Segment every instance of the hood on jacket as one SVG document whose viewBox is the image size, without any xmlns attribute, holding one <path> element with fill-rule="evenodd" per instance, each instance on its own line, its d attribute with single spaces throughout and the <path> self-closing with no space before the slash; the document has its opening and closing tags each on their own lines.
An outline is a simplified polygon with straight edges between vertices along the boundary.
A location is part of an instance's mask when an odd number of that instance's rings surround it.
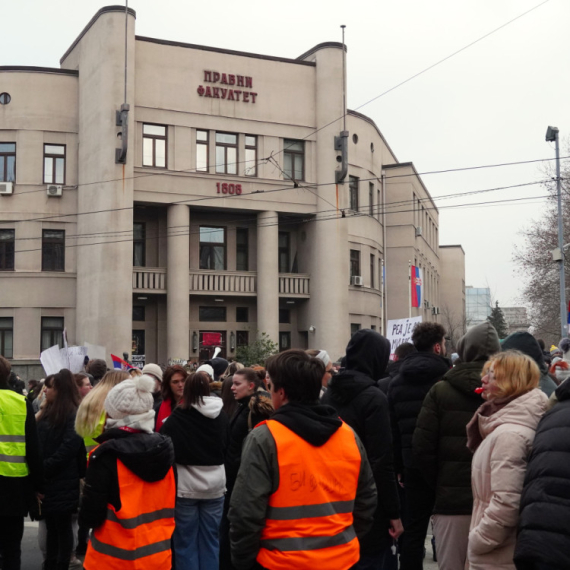
<svg viewBox="0 0 570 570">
<path fill-rule="evenodd" d="M 556 398 L 558 401 L 562 401 L 570 399 L 570 382 L 566 381 L 564 381 L 555 391 Z"/>
<path fill-rule="evenodd" d="M 459 339 L 457 346 L 457 351 L 462 362 L 484 361 L 488 360 L 490 356 L 501 351 L 501 347 L 496 330 L 490 322 L 486 321 L 478 325 L 471 327 L 464 336 Z"/>
<path fill-rule="evenodd" d="M 376 381 L 384 376 L 389 359 L 390 353 L 390 342 L 384 337 L 377 332 L 369 329 L 361 329 L 352 336 L 346 348 L 346 370 L 357 371 Z"/>
<path fill-rule="evenodd" d="M 349 403 L 363 391 L 372 386 L 378 388 L 377 383 L 368 376 L 359 371 L 349 370 L 344 370 L 331 379 L 328 385 L 327 394 L 330 394 L 331 399 L 340 404 L 344 405 Z"/>
<path fill-rule="evenodd" d="M 523 331 L 510 334 L 503 342 L 502 345 L 502 351 L 513 350 L 517 350 L 533 358 L 542 371 L 545 367 L 545 363 L 542 350 L 536 339 L 529 333 L 524 331 Z"/>
<path fill-rule="evenodd" d="M 115 428 L 104 432 L 97 440 L 101 444 L 94 451 L 91 457 L 94 461 L 103 454 L 112 454 L 139 477 L 148 482 L 154 482 L 162 480 L 166 475 L 174 462 L 174 451 L 171 438 L 155 433 L 150 434 L 142 433 L 131 433 Z"/>
<path fill-rule="evenodd" d="M 292 431 L 310 444 L 317 447 L 324 445 L 341 426 L 342 422 L 339 417 L 335 409 L 330 406 L 319 404 L 308 404 L 296 402 L 290 402 L 277 409 L 271 419 L 277 421 Z"/>
<path fill-rule="evenodd" d="M 223 407 L 223 403 L 222 399 L 216 396 L 205 396 L 203 399 L 203 403 L 196 404 L 192 404 L 192 407 L 198 411 L 206 417 L 214 419 L 220 414 Z"/>
<path fill-rule="evenodd" d="M 481 387 L 481 375 L 485 362 L 481 360 L 472 362 L 461 362 L 451 369 L 444 375 L 443 380 L 446 381 L 459 391 L 477 400 L 482 404 L 483 402 L 481 395 L 475 393 L 475 389 Z"/>
<path fill-rule="evenodd" d="M 443 377 L 450 368 L 450 362 L 444 357 L 431 352 L 416 352 L 409 355 L 404 359 L 400 368 L 399 378 L 405 383 L 414 384 L 430 384 Z"/>
<path fill-rule="evenodd" d="M 212 366 L 214 373 L 214 378 L 213 376 L 214 381 L 218 381 L 221 375 L 225 373 L 229 366 L 229 362 L 225 359 L 220 357 L 215 357 L 206 363 Z"/>
</svg>

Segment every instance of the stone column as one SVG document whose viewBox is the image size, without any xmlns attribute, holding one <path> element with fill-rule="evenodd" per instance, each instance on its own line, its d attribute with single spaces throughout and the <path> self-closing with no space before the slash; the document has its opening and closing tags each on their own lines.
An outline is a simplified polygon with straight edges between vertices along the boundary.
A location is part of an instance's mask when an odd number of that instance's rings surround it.
<svg viewBox="0 0 570 570">
<path fill-rule="evenodd" d="M 183 204 L 173 204 L 168 207 L 167 216 L 167 358 L 187 359 L 190 353 L 189 338 L 189 312 L 190 304 L 189 300 L 190 278 L 189 274 L 190 230 L 190 211 L 188 206 Z"/>
<path fill-rule="evenodd" d="M 279 305 L 278 228 L 278 217 L 276 212 L 267 211 L 258 213 L 257 224 L 257 326 L 259 333 L 267 333 L 273 342 L 279 343 Z"/>
</svg>

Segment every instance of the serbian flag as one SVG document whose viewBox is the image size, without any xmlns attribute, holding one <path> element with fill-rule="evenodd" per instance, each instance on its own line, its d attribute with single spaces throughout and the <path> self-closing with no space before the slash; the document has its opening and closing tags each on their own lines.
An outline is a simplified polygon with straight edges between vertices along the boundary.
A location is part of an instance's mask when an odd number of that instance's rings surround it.
<svg viewBox="0 0 570 570">
<path fill-rule="evenodd" d="M 221 333 L 217 332 L 211 332 L 209 333 L 202 333 L 202 346 L 221 346 Z"/>
<path fill-rule="evenodd" d="M 421 268 L 411 265 L 411 306 L 417 308 L 421 307 L 422 297 L 422 272 Z"/>
<path fill-rule="evenodd" d="M 120 358 L 115 355 L 111 354 L 111 358 L 113 363 L 114 369 L 127 371 L 133 368 L 133 366 L 131 365 L 126 361 Z"/>
</svg>

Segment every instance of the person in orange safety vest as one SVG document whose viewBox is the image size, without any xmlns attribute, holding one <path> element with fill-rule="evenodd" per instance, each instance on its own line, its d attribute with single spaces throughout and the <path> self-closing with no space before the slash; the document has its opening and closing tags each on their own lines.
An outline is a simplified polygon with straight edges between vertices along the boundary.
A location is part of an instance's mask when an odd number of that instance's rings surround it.
<svg viewBox="0 0 570 570">
<path fill-rule="evenodd" d="M 90 454 L 82 505 L 79 515 L 79 524 L 94 529 L 90 539 L 84 563 L 85 570 L 171 570 L 171 539 L 174 529 L 174 513 L 176 494 L 176 483 L 173 469 L 174 451 L 170 438 L 154 433 L 153 389 L 155 382 L 150 376 L 145 375 L 121 382 L 109 392 L 105 401 L 108 418 L 104 433 L 96 439 L 101 444 Z"/>
<path fill-rule="evenodd" d="M 237 570 L 260 568 L 271 570 L 345 570 L 354 565 L 360 557 L 358 537 L 366 534 L 372 523 L 377 500 L 375 483 L 362 443 L 350 427 L 339 418 L 333 408 L 319 404 L 318 400 L 325 367 L 322 361 L 299 350 L 288 350 L 269 358 L 266 364 L 267 382 L 276 412 L 271 419 L 261 423 L 250 433 L 245 442 L 240 468 L 231 500 L 229 513 L 232 562 Z"/>
</svg>

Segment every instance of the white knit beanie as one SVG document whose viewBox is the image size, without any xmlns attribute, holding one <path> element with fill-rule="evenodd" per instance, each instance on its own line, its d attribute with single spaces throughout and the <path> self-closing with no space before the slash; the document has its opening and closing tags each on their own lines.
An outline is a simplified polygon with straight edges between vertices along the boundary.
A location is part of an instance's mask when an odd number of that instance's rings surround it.
<svg viewBox="0 0 570 570">
<path fill-rule="evenodd" d="M 114 387 L 107 395 L 104 405 L 106 411 L 110 418 L 115 419 L 121 419 L 127 416 L 141 414 L 152 410 L 154 401 L 152 394 L 155 384 L 154 378 L 148 375 L 143 375 L 135 378 L 125 380 Z"/>
<path fill-rule="evenodd" d="M 195 371 L 198 372 L 204 372 L 210 376 L 213 381 L 214 378 L 214 370 L 212 366 L 208 364 L 203 364 Z"/>
</svg>

